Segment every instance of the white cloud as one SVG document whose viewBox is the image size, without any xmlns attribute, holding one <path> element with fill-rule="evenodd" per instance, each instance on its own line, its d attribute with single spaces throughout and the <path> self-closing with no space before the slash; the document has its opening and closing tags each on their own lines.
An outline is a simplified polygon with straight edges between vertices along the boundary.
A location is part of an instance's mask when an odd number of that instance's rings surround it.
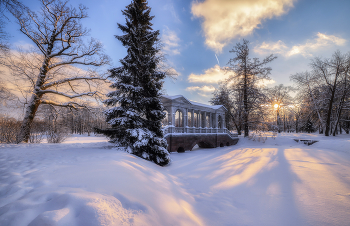
<svg viewBox="0 0 350 226">
<path fill-rule="evenodd" d="M 213 86 L 208 86 L 204 85 L 206 86 L 200 86 L 202 87 L 197 86 L 193 86 L 189 87 L 186 88 L 187 91 L 198 91 L 207 93 L 211 93 L 215 91 L 215 87 Z"/>
<path fill-rule="evenodd" d="M 296 45 L 291 47 L 287 47 L 285 43 L 280 40 L 275 43 L 267 43 L 263 42 L 260 46 L 256 46 L 254 49 L 255 53 L 264 54 L 274 53 L 283 55 L 288 57 L 299 54 L 303 56 L 312 56 L 312 53 L 323 48 L 324 48 L 336 45 L 337 46 L 341 46 L 345 44 L 346 40 L 339 37 L 333 35 L 329 35 L 318 33 L 316 38 L 311 40 L 307 40 L 305 44 Z"/>
<path fill-rule="evenodd" d="M 222 69 L 221 69 L 219 65 L 215 65 L 214 67 L 206 70 L 204 74 L 197 75 L 195 74 L 190 74 L 188 78 L 188 81 L 192 83 L 217 83 L 229 77 L 229 74 L 227 73 Z"/>
<path fill-rule="evenodd" d="M 269 85 L 277 83 L 276 82 L 276 81 L 272 79 L 263 79 L 259 81 L 257 85 L 260 87 L 265 87 Z"/>
<path fill-rule="evenodd" d="M 332 35 L 327 35 L 320 33 L 318 33 L 316 39 L 312 40 L 308 40 L 305 44 L 301 45 L 297 45 L 292 47 L 291 50 L 286 53 L 286 56 L 290 56 L 298 54 L 300 54 L 304 56 L 308 56 L 312 55 L 310 52 L 318 50 L 318 49 L 333 45 L 341 46 L 345 44 L 346 40 Z"/>
<path fill-rule="evenodd" d="M 206 0 L 203 2 L 192 2 L 192 14 L 196 17 L 203 17 L 204 20 L 202 24 L 206 39 L 206 45 L 213 49 L 217 52 L 221 52 L 223 47 L 228 44 L 230 40 L 236 37 L 243 37 L 252 33 L 261 24 L 263 20 L 283 15 L 285 13 L 292 7 L 295 0 L 243 0 L 239 1 L 219 0 Z"/>
<path fill-rule="evenodd" d="M 176 33 L 168 28 L 167 28 L 163 30 L 162 41 L 164 45 L 163 47 L 163 51 L 169 54 L 176 55 L 180 54 L 180 43 L 179 45 L 180 39 Z"/>
<path fill-rule="evenodd" d="M 280 40 L 278 42 L 274 43 L 267 43 L 263 42 L 260 46 L 256 46 L 253 51 L 262 55 L 271 53 L 284 55 L 286 52 L 288 48 L 285 44 L 285 43 Z"/>
<path fill-rule="evenodd" d="M 206 98 L 212 97 L 212 93 L 215 91 L 215 87 L 211 85 L 209 86 L 206 85 L 202 86 L 194 86 L 188 87 L 187 86 L 186 91 L 195 92 L 199 95 Z"/>
</svg>

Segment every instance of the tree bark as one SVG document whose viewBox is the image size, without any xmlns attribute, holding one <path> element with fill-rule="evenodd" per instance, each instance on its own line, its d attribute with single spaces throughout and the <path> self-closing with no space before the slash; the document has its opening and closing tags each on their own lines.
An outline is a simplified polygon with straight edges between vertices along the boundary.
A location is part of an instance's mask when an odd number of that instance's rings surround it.
<svg viewBox="0 0 350 226">
<path fill-rule="evenodd" d="M 26 109 L 25 117 L 24 118 L 21 125 L 20 132 L 17 139 L 17 143 L 23 142 L 28 143 L 30 136 L 30 130 L 36 113 L 40 104 L 41 98 L 41 97 L 35 94 L 33 94 L 29 105 Z"/>
<path fill-rule="evenodd" d="M 243 91 L 244 101 L 243 99 L 244 105 L 243 119 L 244 121 L 244 137 L 248 137 L 249 135 L 248 118 L 248 99 L 247 88 L 248 90 L 247 83 L 248 77 L 246 69 L 245 70 L 244 75 L 244 86 Z M 246 62 L 246 58 L 245 60 L 245 69 L 246 67 L 247 67 Z"/>
<path fill-rule="evenodd" d="M 332 111 L 333 103 L 335 92 L 335 88 L 333 88 L 332 91 L 331 99 L 330 99 L 327 115 L 326 125 L 325 136 L 329 136 L 330 134 L 330 129 L 331 115 Z"/>
<path fill-rule="evenodd" d="M 40 70 L 40 74 L 38 76 L 34 89 L 31 99 L 28 106 L 27 106 L 25 115 L 21 126 L 20 133 L 18 137 L 17 143 L 19 143 L 23 142 L 28 143 L 30 136 L 30 132 L 31 128 L 34 118 L 39 106 L 41 103 L 41 99 L 43 95 L 44 94 L 40 93 L 42 85 L 44 84 L 47 72 L 48 72 L 48 67 L 51 59 L 49 57 L 45 57 L 43 64 Z M 50 55 L 52 51 L 53 46 L 52 44 L 48 46 L 47 55 L 48 56 Z M 51 39 L 53 43 L 53 38 L 51 38 Z"/>
</svg>

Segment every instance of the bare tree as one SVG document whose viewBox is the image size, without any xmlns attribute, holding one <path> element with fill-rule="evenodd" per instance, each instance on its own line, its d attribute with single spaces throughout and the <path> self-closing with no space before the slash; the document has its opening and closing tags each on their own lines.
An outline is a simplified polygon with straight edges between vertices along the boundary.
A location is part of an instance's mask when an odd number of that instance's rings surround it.
<svg viewBox="0 0 350 226">
<path fill-rule="evenodd" d="M 271 68 L 269 67 L 265 67 L 265 65 L 277 58 L 272 55 L 265 58 L 261 61 L 257 58 L 249 59 L 249 41 L 243 39 L 243 43 L 237 43 L 230 52 L 236 54 L 236 57 L 230 59 L 229 64 L 228 70 L 235 72 L 230 78 L 230 80 L 233 80 L 235 85 L 232 88 L 241 92 L 243 99 L 243 110 L 242 114 L 243 122 L 244 135 L 245 137 L 249 136 L 249 128 L 250 116 L 252 112 L 256 109 L 260 107 L 259 101 L 258 101 L 261 97 L 261 92 L 259 86 L 259 82 L 264 79 L 269 79 L 268 75 L 270 74 Z"/>
<path fill-rule="evenodd" d="M 336 51 L 331 58 L 324 59 L 316 58 L 310 64 L 312 71 L 310 72 L 299 73 L 295 75 L 291 76 L 291 80 L 295 81 L 300 89 L 300 92 L 304 93 L 303 98 L 304 100 L 309 102 L 311 107 L 310 111 L 316 111 L 322 129 L 321 131 L 325 130 L 325 136 L 329 136 L 333 131 L 333 135 L 335 135 L 342 123 L 339 122 L 346 120 L 342 118 L 342 114 L 346 117 L 348 109 L 350 90 L 349 80 L 350 64 L 350 54 L 342 54 L 338 51 Z"/>
<path fill-rule="evenodd" d="M 225 126 L 228 130 L 232 130 L 233 128 L 232 124 L 233 124 L 237 131 L 238 135 L 241 135 L 241 118 L 239 114 L 241 111 L 237 110 L 237 107 L 239 107 L 239 105 L 236 100 L 237 95 L 232 95 L 231 90 L 227 86 L 226 82 L 223 82 L 219 84 L 219 88 L 214 90 L 213 97 L 210 101 L 211 104 L 216 105 L 223 105 L 226 109 L 227 111 L 225 115 L 225 121 L 226 125 Z"/>
<path fill-rule="evenodd" d="M 27 9 L 20 1 L 14 0 L 0 0 L 0 50 L 7 50 L 8 48 L 8 46 L 6 42 L 5 41 L 8 37 L 6 33 L 3 29 L 4 29 L 4 25 L 5 23 L 4 19 L 9 19 L 5 16 L 5 12 L 9 12 L 14 15 L 16 14 L 17 15 L 21 13 L 25 10 Z"/>
<path fill-rule="evenodd" d="M 313 74 L 307 71 L 295 74 L 290 77 L 291 81 L 295 82 L 298 93 L 297 97 L 300 101 L 299 105 L 309 106 L 309 111 L 315 112 L 317 114 L 318 122 L 321 128 L 322 132 L 325 126 L 325 121 L 323 116 L 323 112 L 324 112 L 322 108 L 323 102 L 324 104 L 323 98 L 320 98 L 319 86 L 317 77 Z"/>
<path fill-rule="evenodd" d="M 316 58 L 312 61 L 311 66 L 313 70 L 314 75 L 319 79 L 322 84 L 326 89 L 325 91 L 329 94 L 327 98 L 328 107 L 327 112 L 325 134 L 327 136 L 329 136 L 331 132 L 331 118 L 337 97 L 339 101 L 337 108 L 335 127 L 336 128 L 339 122 L 339 118 L 345 98 L 347 91 L 348 87 L 341 87 L 343 85 L 347 86 L 346 82 L 348 79 L 348 75 L 350 67 L 350 56 L 342 54 L 337 50 L 330 59 L 324 59 Z M 340 97 L 336 94 L 340 92 L 342 97 Z M 346 83 L 342 83 L 343 80 Z"/>
<path fill-rule="evenodd" d="M 92 39 L 86 44 L 83 39 L 88 34 L 88 30 L 81 25 L 81 19 L 87 18 L 86 7 L 81 5 L 77 8 L 68 5 L 68 1 L 52 0 L 41 0 L 41 10 L 37 13 L 28 10 L 24 15 L 20 13 L 15 15 L 20 26 L 20 31 L 28 37 L 34 44 L 41 64 L 37 69 L 38 71 L 36 75 L 31 74 L 25 75 L 30 81 L 32 86 L 30 98 L 27 105 L 19 136 L 18 137 L 18 142 L 28 142 L 32 122 L 38 109 L 41 104 L 48 104 L 54 106 L 68 107 L 75 108 L 83 106 L 74 99 L 86 96 L 93 96 L 97 94 L 97 91 L 79 92 L 73 84 L 75 82 L 101 80 L 103 78 L 95 74 L 79 76 L 71 75 L 60 76 L 67 66 L 81 65 L 84 66 L 100 66 L 108 63 L 109 59 L 102 51 L 102 47 L 101 43 Z M 70 101 L 63 103 L 56 101 L 52 97 L 61 97 L 70 99 Z"/>
<path fill-rule="evenodd" d="M 6 105 L 6 102 L 9 100 L 14 98 L 14 96 L 11 92 L 6 86 L 4 83 L 0 82 L 0 105 Z"/>
<path fill-rule="evenodd" d="M 286 114 L 288 110 L 288 106 L 292 104 L 292 99 L 289 93 L 295 90 L 290 86 L 285 86 L 282 84 L 279 85 L 267 89 L 266 97 L 268 102 L 270 106 L 276 110 L 276 122 L 278 130 L 279 134 L 280 133 L 282 129 L 280 113 L 282 109 L 284 112 L 284 119 Z M 285 120 L 283 120 L 283 131 L 285 132 L 286 129 L 285 124 Z"/>
</svg>

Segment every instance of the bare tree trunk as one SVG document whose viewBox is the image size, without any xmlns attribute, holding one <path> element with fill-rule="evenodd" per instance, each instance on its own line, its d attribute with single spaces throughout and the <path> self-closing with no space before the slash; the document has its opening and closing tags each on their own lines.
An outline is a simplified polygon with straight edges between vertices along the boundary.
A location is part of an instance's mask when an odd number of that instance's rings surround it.
<svg viewBox="0 0 350 226">
<path fill-rule="evenodd" d="M 342 134 L 342 130 L 341 123 L 339 123 L 339 130 L 340 134 Z"/>
<path fill-rule="evenodd" d="M 244 126 L 244 137 L 248 137 L 249 135 L 248 118 L 248 99 L 247 88 L 248 90 L 247 84 L 248 76 L 246 71 L 245 69 L 244 76 L 244 86 L 243 91 L 244 101 L 244 110 L 243 114 Z M 246 64 L 245 66 L 246 69 Z M 246 63 L 246 61 L 244 62 Z"/>
<path fill-rule="evenodd" d="M 329 136 L 331 133 L 330 131 L 331 117 L 332 110 L 334 97 L 335 93 L 335 89 L 332 89 L 332 94 L 329 104 L 327 115 L 326 125 L 325 136 Z"/>
<path fill-rule="evenodd" d="M 36 113 L 40 104 L 40 97 L 35 94 L 33 94 L 29 105 L 26 109 L 25 117 L 24 117 L 20 130 L 20 132 L 17 139 L 17 143 L 23 142 L 28 143 L 29 140 L 31 127 Z"/>
<path fill-rule="evenodd" d="M 40 70 L 40 74 L 38 76 L 29 105 L 27 106 L 25 115 L 22 124 L 18 138 L 17 143 L 23 142 L 28 143 L 28 139 L 29 141 L 31 127 L 36 113 L 40 104 L 41 104 L 41 99 L 43 95 L 44 94 L 40 94 L 40 88 L 44 84 L 46 76 L 48 70 L 48 66 L 50 62 L 50 58 L 46 57 L 42 66 Z M 50 55 L 53 47 L 53 45 L 49 45 L 47 52 L 47 55 Z"/>
</svg>

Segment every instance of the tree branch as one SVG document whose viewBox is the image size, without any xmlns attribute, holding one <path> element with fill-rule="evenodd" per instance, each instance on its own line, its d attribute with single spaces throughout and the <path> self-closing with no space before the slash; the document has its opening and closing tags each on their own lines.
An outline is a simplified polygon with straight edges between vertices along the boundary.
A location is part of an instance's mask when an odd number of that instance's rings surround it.
<svg viewBox="0 0 350 226">
<path fill-rule="evenodd" d="M 45 104 L 53 106 L 64 107 L 76 109 L 79 108 L 84 108 L 89 109 L 86 106 L 75 102 L 59 103 L 52 101 L 43 100 L 41 103 L 41 104 Z"/>
<path fill-rule="evenodd" d="M 79 94 L 73 95 L 69 95 L 65 93 L 53 90 L 41 90 L 43 91 L 39 91 L 38 94 L 46 94 L 50 93 L 53 94 L 58 95 L 72 99 L 79 97 L 86 96 L 92 96 L 96 94 L 97 92 L 98 91 L 91 92 L 87 92 Z"/>
<path fill-rule="evenodd" d="M 42 90 L 46 90 L 46 89 L 51 87 L 54 86 L 59 85 L 73 81 L 82 80 L 106 80 L 105 78 L 95 77 L 75 77 L 71 78 L 68 78 L 56 81 L 46 84 L 41 87 Z"/>
</svg>

